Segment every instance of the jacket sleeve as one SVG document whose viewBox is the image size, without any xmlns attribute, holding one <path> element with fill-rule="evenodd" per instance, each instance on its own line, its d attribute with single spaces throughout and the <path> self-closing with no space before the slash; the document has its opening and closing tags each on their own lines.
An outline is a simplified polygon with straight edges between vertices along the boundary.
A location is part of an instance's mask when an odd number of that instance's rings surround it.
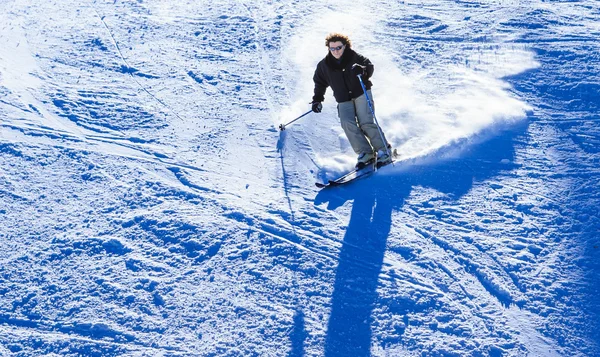
<svg viewBox="0 0 600 357">
<path fill-rule="evenodd" d="M 319 63 L 316 69 L 314 74 L 313 79 L 315 85 L 314 90 L 313 102 L 323 102 L 325 93 L 328 86 L 327 82 L 324 75 L 322 68 L 323 63 Z"/>
</svg>

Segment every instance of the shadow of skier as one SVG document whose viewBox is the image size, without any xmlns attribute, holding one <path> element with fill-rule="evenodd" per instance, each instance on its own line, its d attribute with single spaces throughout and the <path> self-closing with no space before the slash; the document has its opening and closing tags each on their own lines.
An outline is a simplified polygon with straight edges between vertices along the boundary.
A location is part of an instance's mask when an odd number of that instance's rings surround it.
<svg viewBox="0 0 600 357">
<path fill-rule="evenodd" d="M 348 185 L 320 191 L 315 200 L 315 206 L 327 202 L 327 209 L 334 210 L 349 201 L 353 201 L 350 221 L 345 234 L 339 257 L 331 303 L 331 310 L 325 343 L 325 356 L 371 356 L 371 351 L 373 318 L 372 313 L 378 302 L 377 288 L 379 283 L 379 276 L 383 267 L 387 241 L 392 225 L 392 213 L 401 210 L 414 186 L 429 187 L 445 193 L 457 200 L 470 191 L 475 181 L 490 178 L 502 171 L 515 169 L 513 139 L 525 127 L 519 127 L 496 137 L 475 144 L 455 157 L 447 158 L 433 158 L 418 164 L 397 164 L 391 175 L 381 173 Z M 403 315 L 417 310 L 416 303 L 408 299 L 403 302 L 402 306 L 395 305 L 393 310 Z"/>
<path fill-rule="evenodd" d="M 409 192 L 409 187 L 405 186 L 395 190 L 394 198 L 390 200 L 378 186 L 370 185 L 365 187 L 362 191 L 352 191 L 357 194 L 354 199 L 351 219 L 346 232 L 339 257 L 339 264 L 337 269 L 325 348 L 325 356 L 370 356 L 372 319 L 371 314 L 377 300 L 377 287 L 380 273 L 382 268 L 387 239 L 391 226 L 391 218 L 393 210 L 403 203 Z"/>
</svg>

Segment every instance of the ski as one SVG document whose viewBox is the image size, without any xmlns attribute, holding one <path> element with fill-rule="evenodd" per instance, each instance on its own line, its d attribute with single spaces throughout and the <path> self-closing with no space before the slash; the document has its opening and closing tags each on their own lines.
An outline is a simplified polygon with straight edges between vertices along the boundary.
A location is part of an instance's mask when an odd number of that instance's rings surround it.
<svg viewBox="0 0 600 357">
<path fill-rule="evenodd" d="M 324 187 L 340 185 L 354 180 L 358 178 L 374 172 L 376 163 L 375 160 L 371 160 L 362 167 L 357 168 L 335 179 L 330 180 L 326 183 L 316 182 L 315 185 L 319 188 L 324 188 Z"/>
<path fill-rule="evenodd" d="M 392 160 L 384 164 L 379 163 L 375 160 L 370 161 L 362 167 L 353 170 L 335 179 L 330 180 L 326 183 L 316 182 L 315 185 L 319 188 L 324 188 L 334 186 L 338 186 L 346 184 L 354 181 L 358 179 L 367 177 L 381 168 L 395 162 L 397 154 L 396 150 L 394 150 L 392 156 Z"/>
</svg>

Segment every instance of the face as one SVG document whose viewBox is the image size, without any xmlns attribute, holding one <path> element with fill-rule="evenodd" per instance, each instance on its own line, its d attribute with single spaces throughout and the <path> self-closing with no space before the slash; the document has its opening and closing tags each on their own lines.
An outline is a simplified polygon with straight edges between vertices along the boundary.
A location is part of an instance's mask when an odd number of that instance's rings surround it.
<svg viewBox="0 0 600 357">
<path fill-rule="evenodd" d="M 345 47 L 341 41 L 337 41 L 335 42 L 330 42 L 329 45 L 329 50 L 336 59 L 340 59 L 343 54 Z"/>
</svg>

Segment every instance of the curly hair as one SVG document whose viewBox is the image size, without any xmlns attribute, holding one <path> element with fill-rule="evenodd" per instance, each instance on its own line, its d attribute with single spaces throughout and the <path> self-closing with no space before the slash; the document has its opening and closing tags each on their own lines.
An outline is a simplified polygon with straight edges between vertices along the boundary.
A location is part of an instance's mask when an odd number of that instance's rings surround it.
<svg viewBox="0 0 600 357">
<path fill-rule="evenodd" d="M 351 48 L 351 41 L 348 36 L 340 33 L 331 33 L 326 37 L 325 42 L 325 46 L 329 47 L 330 42 L 335 42 L 340 41 L 344 45 L 349 48 Z"/>
</svg>

